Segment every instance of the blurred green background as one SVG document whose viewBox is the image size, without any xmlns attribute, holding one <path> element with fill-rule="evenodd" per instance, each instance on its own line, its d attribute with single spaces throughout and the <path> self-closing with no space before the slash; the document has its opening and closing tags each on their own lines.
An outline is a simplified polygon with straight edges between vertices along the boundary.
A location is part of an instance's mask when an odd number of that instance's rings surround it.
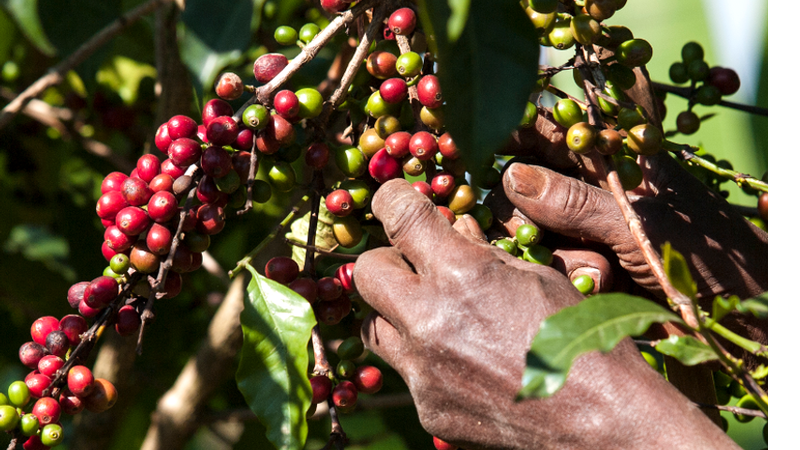
<svg viewBox="0 0 800 450">
<path fill-rule="evenodd" d="M 172 114 L 181 113 L 199 118 L 199 105 L 212 96 L 211 84 L 221 71 L 235 71 L 252 84 L 252 60 L 268 51 L 284 52 L 291 58 L 299 50 L 278 46 L 271 37 L 276 26 L 315 22 L 323 28 L 329 20 L 304 0 L 232 0 L 221 4 L 210 0 L 188 0 L 185 12 L 146 16 L 85 61 L 61 84 L 46 91 L 39 102 L 31 103 L 32 115 L 20 115 L 0 133 L 0 373 L 0 390 L 27 372 L 16 357 L 19 346 L 30 339 L 29 325 L 42 314 L 60 317 L 71 312 L 65 297 L 71 283 L 96 278 L 107 264 L 98 252 L 104 231 L 94 211 L 101 179 L 111 171 L 129 172 L 142 152 L 151 152 L 153 131 Z M 729 100 L 767 107 L 767 1 L 744 1 L 737 8 L 722 0 L 661 2 L 632 0 L 606 23 L 629 26 L 636 37 L 648 39 L 655 51 L 648 68 L 654 81 L 668 82 L 668 66 L 679 59 L 681 46 L 691 40 L 703 44 L 709 64 L 730 67 L 738 71 L 744 87 Z M 144 354 L 132 366 L 129 390 L 120 392 L 121 412 L 107 430 L 112 450 L 138 448 L 146 432 L 151 411 L 204 337 L 207 325 L 226 289 L 226 282 L 203 270 L 184 278 L 183 294 L 158 306 L 158 318 L 146 335 Z M 0 105 L 6 103 L 110 21 L 143 0 L 0 0 Z M 730 109 L 712 108 L 717 115 L 692 136 L 676 136 L 674 140 L 701 146 L 718 159 L 728 159 L 736 169 L 759 177 L 767 171 L 767 120 Z M 350 414 L 342 419 L 353 449 L 432 449 L 430 437 L 421 428 L 412 405 Z M 226 271 L 259 242 L 292 204 L 291 196 L 277 196 L 248 216 L 232 218 L 223 233 L 215 237 L 209 252 Z M 187 448 L 196 449 L 262 448 L 265 443 L 263 426 L 251 420 L 230 427 L 226 433 L 212 427 L 202 427 Z M 290 88 L 317 85 L 324 77 L 342 40 L 336 40 L 292 80 Z M 742 426 L 728 416 L 732 435 L 746 450 L 766 447 L 761 437 L 761 418 Z M 208 407 L 212 413 L 246 407 L 232 377 L 220 387 Z M 322 447 L 330 430 L 327 420 L 311 421 L 308 449 Z M 370 361 L 384 369 L 386 381 L 382 394 L 402 394 L 405 390 L 401 378 L 374 357 Z M 685 100 L 669 96 L 665 129 L 674 129 L 674 117 L 687 106 Z M 731 202 L 754 207 L 756 201 L 728 182 Z M 158 55 L 154 50 L 171 23 L 175 46 Z M 180 94 L 171 108 L 160 105 L 155 91 Z M 156 67 L 183 66 L 167 79 L 159 79 Z M 68 438 L 59 448 L 74 446 L 71 419 L 64 419 Z M 553 80 L 567 90 L 575 86 L 566 73 Z M 567 56 L 545 53 L 554 64 Z M 307 179 L 302 163 L 294 166 L 302 179 Z M 7 445 L 7 436 L 0 434 L 0 446 Z M 743 19 L 720 14 L 742 13 Z M 700 106 L 699 114 L 713 110 Z"/>
</svg>

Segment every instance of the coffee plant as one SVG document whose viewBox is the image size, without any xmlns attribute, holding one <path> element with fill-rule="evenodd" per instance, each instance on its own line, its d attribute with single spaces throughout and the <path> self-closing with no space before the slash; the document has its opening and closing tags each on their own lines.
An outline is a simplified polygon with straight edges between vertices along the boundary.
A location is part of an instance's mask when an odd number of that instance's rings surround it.
<svg viewBox="0 0 800 450">
<path fill-rule="evenodd" d="M 562 388 L 574 359 L 590 350 L 611 351 L 623 338 L 634 336 L 646 361 L 680 387 L 680 375 L 670 371 L 676 360 L 695 374 L 709 374 L 705 388 L 716 399 L 702 405 L 721 427 L 729 426 L 719 409 L 741 422 L 767 417 L 767 346 L 726 329 L 722 319 L 735 312 L 767 321 L 767 292 L 751 299 L 718 296 L 701 304 L 689 262 L 668 243 L 654 249 L 627 195 L 640 194 L 653 157 L 669 154 L 722 198 L 733 183 L 753 205 L 736 208 L 763 229 L 767 225 L 768 181 L 737 170 L 713 151 L 684 143 L 686 138 L 732 109 L 766 116 L 765 110 L 728 101 L 742 84 L 735 70 L 717 65 L 689 35 L 679 54 L 665 55 L 612 17 L 636 0 L 525 0 L 518 2 L 419 0 L 178 2 L 151 0 L 143 2 L 95 2 L 99 14 L 88 16 L 84 29 L 69 33 L 55 16 L 69 13 L 64 4 L 3 2 L 1 21 L 10 41 L 1 45 L 5 106 L 0 114 L 2 187 L 12 215 L 30 223 L 53 223 L 53 228 L 21 225 L 1 231 L 9 256 L 3 320 L 31 331 L 24 339 L 4 331 L 6 345 L 18 350 L 18 359 L 1 358 L 0 425 L 9 449 L 76 448 L 213 448 L 252 448 L 359 448 L 369 439 L 370 417 L 384 417 L 379 427 L 404 435 L 409 448 L 458 448 L 422 432 L 401 379 L 388 365 L 366 351 L 358 330 L 371 307 L 360 298 L 352 273 L 358 254 L 390 243 L 371 211 L 371 197 L 382 184 L 401 177 L 430 200 L 451 224 L 471 215 L 492 244 L 531 264 L 552 265 L 561 240 L 535 222 L 503 228 L 487 193 L 501 189 L 503 168 L 513 160 L 533 162 L 611 190 L 668 303 L 659 303 L 629 283 L 602 284 L 586 273 L 571 279 L 585 300 L 546 319 L 531 346 L 519 397 L 549 397 Z M 666 122 L 666 97 L 681 99 L 683 106 L 674 123 Z M 666 73 L 647 71 L 652 57 L 675 60 Z M 559 54 L 559 65 L 539 65 L 541 48 Z M 647 332 L 666 323 L 679 324 L 657 339 Z M 62 276 L 53 284 L 37 280 L 45 270 Z M 147 433 L 137 436 L 116 430 L 127 426 Z M 118 9 L 138 5 L 120 17 Z M 74 261 L 94 261 L 73 269 Z"/>
</svg>

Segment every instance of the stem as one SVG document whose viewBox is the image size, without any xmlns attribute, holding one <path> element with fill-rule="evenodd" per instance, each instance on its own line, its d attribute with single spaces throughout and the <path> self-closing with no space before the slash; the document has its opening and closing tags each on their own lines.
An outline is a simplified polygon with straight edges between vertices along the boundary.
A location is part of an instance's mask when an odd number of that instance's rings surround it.
<svg viewBox="0 0 800 450">
<path fill-rule="evenodd" d="M 157 9 L 160 5 L 170 3 L 173 0 L 151 0 L 129 11 L 99 31 L 87 41 L 60 63 L 48 70 L 47 74 L 39 78 L 0 111 L 0 129 L 4 128 L 25 106 L 30 100 L 38 96 L 48 87 L 61 83 L 66 73 L 76 67 L 115 36 L 123 31 L 142 17 Z"/>
<path fill-rule="evenodd" d="M 749 352 L 758 355 L 767 356 L 768 348 L 757 342 L 745 338 L 733 332 L 716 322 L 713 322 L 707 327 L 712 331 L 718 334 L 727 340 Z"/>
<path fill-rule="evenodd" d="M 766 419 L 767 415 L 763 411 L 743 408 L 732 406 L 716 405 L 701 403 L 695 403 L 699 408 L 714 409 L 721 411 L 727 411 L 732 413 L 737 414 L 748 416 L 759 417 Z"/>
<path fill-rule="evenodd" d="M 681 87 L 655 82 L 651 82 L 654 89 L 674 94 L 690 100 L 695 89 L 692 87 Z M 768 114 L 768 109 L 761 107 L 736 103 L 723 100 L 718 103 L 718 105 L 745 112 L 766 117 Z"/>
<path fill-rule="evenodd" d="M 291 240 L 287 238 L 284 240 L 287 244 L 298 247 L 335 258 L 355 261 L 359 255 L 350 254 L 338 253 L 315 246 L 305 244 Z"/>
<path fill-rule="evenodd" d="M 239 260 L 236 266 L 228 272 L 229 277 L 232 279 L 248 265 L 256 255 L 257 255 L 287 226 L 292 222 L 300 211 L 303 205 L 310 199 L 310 195 L 306 194 L 295 204 L 285 217 L 268 236 L 263 239 L 260 243 L 243 258 Z"/>
<path fill-rule="evenodd" d="M 254 139 L 251 149 L 250 160 L 250 165 L 248 175 L 246 191 L 247 195 L 246 201 L 244 206 L 241 210 L 237 211 L 237 215 L 243 215 L 251 210 L 253 206 L 253 199 L 252 201 L 254 183 L 258 165 L 258 154 L 256 144 L 256 140 Z"/>
<path fill-rule="evenodd" d="M 670 151 L 681 159 L 697 165 L 709 171 L 734 182 L 740 186 L 745 185 L 763 192 L 768 192 L 768 184 L 747 174 L 723 168 L 695 154 L 698 148 L 685 144 L 680 144 L 665 140 L 662 145 L 664 149 Z"/>
</svg>

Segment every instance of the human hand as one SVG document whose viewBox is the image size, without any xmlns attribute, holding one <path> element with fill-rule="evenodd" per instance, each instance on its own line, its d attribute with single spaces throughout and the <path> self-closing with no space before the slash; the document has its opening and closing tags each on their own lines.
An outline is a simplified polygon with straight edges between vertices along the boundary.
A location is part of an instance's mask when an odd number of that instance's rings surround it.
<svg viewBox="0 0 800 450">
<path fill-rule="evenodd" d="M 655 157 L 643 158 L 644 183 L 628 195 L 633 206 L 641 218 L 646 234 L 657 249 L 667 241 L 686 258 L 698 287 L 700 299 L 709 299 L 716 295 L 738 295 L 745 298 L 767 291 L 767 234 L 743 218 L 725 201 L 714 194 L 667 155 L 663 153 Z M 511 224 L 514 214 L 526 216 L 544 228 L 568 236 L 605 244 L 616 253 L 621 264 L 638 284 L 663 297 L 661 289 L 633 238 L 612 194 L 573 178 L 564 176 L 543 167 L 514 163 L 505 171 L 502 185 L 488 199 L 500 220 Z"/>
<path fill-rule="evenodd" d="M 418 193 L 403 180 L 392 180 L 380 187 L 373 200 L 373 210 L 394 246 L 371 250 L 358 257 L 353 276 L 360 294 L 377 312 L 365 319 L 361 335 L 367 347 L 395 368 L 407 384 L 414 399 L 423 426 L 432 434 L 468 449 L 505 448 L 735 448 L 734 444 L 685 398 L 644 362 L 631 340 L 625 340 L 608 355 L 586 354 L 577 360 L 563 389 L 550 398 L 515 402 L 525 364 L 525 355 L 542 319 L 583 298 L 564 276 L 551 268 L 521 261 L 479 240 L 476 232 L 470 238 L 458 233 L 425 197 Z M 657 426 L 644 426 L 642 422 L 651 422 Z M 467 232 L 470 226 L 458 225 Z"/>
</svg>

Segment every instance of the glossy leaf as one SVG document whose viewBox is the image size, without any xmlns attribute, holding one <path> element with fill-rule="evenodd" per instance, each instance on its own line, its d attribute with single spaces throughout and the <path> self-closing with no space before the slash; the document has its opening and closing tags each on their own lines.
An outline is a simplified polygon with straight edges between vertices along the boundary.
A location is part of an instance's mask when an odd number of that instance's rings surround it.
<svg viewBox="0 0 800 450">
<path fill-rule="evenodd" d="M 1 0 L 0 4 L 14 20 L 24 35 L 39 51 L 48 56 L 54 56 L 57 50 L 50 41 L 44 31 L 38 12 L 38 0 Z"/>
<path fill-rule="evenodd" d="M 519 394 L 522 397 L 546 397 L 552 395 L 562 387 L 574 359 L 587 352 L 598 350 L 605 353 L 611 351 L 624 337 L 640 335 L 654 322 L 681 321 L 677 315 L 650 301 L 642 298 L 620 293 L 610 293 L 593 296 L 574 306 L 566 308 L 542 321 L 540 328 L 531 345 L 523 378 L 523 387 Z"/>
<path fill-rule="evenodd" d="M 760 319 L 768 319 L 768 293 L 764 292 L 758 296 L 753 298 L 742 301 L 737 305 L 737 309 L 742 312 L 749 313 Z"/>
<path fill-rule="evenodd" d="M 238 386 L 250 408 L 266 427 L 268 440 L 279 450 L 300 449 L 304 446 L 308 429 L 305 415 L 311 403 L 311 390 L 307 373 L 309 361 L 308 356 L 308 343 L 316 320 L 309 303 L 302 297 L 285 286 L 259 275 L 253 267 L 248 265 L 252 278 L 247 288 L 248 297 L 240 317 L 244 337 L 239 367 L 236 376 Z"/>
<path fill-rule="evenodd" d="M 662 252 L 664 263 L 664 269 L 670 281 L 676 289 L 691 299 L 695 298 L 697 294 L 697 286 L 692 277 L 689 268 L 685 259 L 680 253 L 672 248 L 669 241 L 662 246 Z"/>
<path fill-rule="evenodd" d="M 654 348 L 663 354 L 673 357 L 686 366 L 691 366 L 708 361 L 714 360 L 718 358 L 710 346 L 691 336 L 682 336 L 672 335 L 668 338 L 660 341 Z"/>
<path fill-rule="evenodd" d="M 483 0 L 419 0 L 419 18 L 427 34 L 435 37 L 428 42 L 434 46 L 438 64 L 438 75 L 445 103 L 443 107 L 447 127 L 460 149 L 469 170 L 474 171 L 493 153 L 501 147 L 519 123 L 524 111 L 527 99 L 537 79 L 539 45 L 532 25 L 518 2 Z M 468 3 L 468 14 L 465 21 L 462 16 Z"/>
</svg>

